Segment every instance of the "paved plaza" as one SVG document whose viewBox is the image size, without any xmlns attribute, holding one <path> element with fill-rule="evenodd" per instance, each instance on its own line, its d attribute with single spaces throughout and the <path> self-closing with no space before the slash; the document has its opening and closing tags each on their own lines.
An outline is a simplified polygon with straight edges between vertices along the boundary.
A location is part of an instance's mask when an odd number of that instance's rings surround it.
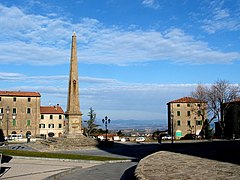
<svg viewBox="0 0 240 180">
<path fill-rule="evenodd" d="M 140 180 L 177 179 L 226 179 L 237 180 L 240 176 L 240 141 L 236 140 L 237 141 L 204 141 L 206 142 L 196 141 L 176 142 L 172 145 L 170 142 L 161 144 L 152 143 L 132 144 L 134 143 L 124 144 L 118 144 L 111 148 L 96 148 L 88 150 L 70 152 L 80 154 L 99 155 L 122 157 L 128 157 L 129 160 L 108 162 L 72 160 L 60 160 L 22 157 L 15 157 L 8 163 L 2 164 L 2 168 L 9 169 L 0 179 L 9 179 L 14 180 L 27 179 L 27 178 L 36 180 L 45 179 L 60 179 L 58 180 L 70 179 L 74 180 L 81 179 L 86 179 L 90 180 L 94 179 L 103 180 L 107 179 L 112 180 L 129 180 L 127 179 L 134 180 L 135 178 Z M 20 148 L 24 149 L 25 147 Z"/>
<path fill-rule="evenodd" d="M 211 141 L 207 142 L 195 143 L 194 142 L 188 143 L 178 143 L 170 145 L 163 146 L 161 151 L 152 154 L 142 159 L 139 163 L 135 171 L 135 176 L 136 174 L 138 180 L 156 180 L 163 179 L 161 180 L 183 179 L 190 180 L 202 179 L 219 180 L 217 179 L 225 180 L 223 179 L 240 180 L 240 141 Z"/>
</svg>

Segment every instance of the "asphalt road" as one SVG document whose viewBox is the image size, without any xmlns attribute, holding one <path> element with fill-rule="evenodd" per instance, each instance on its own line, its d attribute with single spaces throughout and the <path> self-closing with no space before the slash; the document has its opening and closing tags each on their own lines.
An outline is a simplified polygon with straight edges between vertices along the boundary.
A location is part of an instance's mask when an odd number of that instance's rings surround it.
<svg viewBox="0 0 240 180">
<path fill-rule="evenodd" d="M 98 156 L 120 157 L 124 157 L 133 161 L 131 162 L 111 163 L 101 164 L 97 164 L 79 169 L 70 173 L 63 174 L 57 178 L 60 179 L 97 179 L 99 180 L 104 179 L 108 179 L 112 180 L 119 179 L 124 180 L 129 179 L 133 180 L 134 178 L 133 173 L 139 160 L 152 153 L 163 150 L 168 151 L 200 157 L 219 161 L 232 163 L 238 165 L 240 164 L 240 141 L 208 141 L 192 141 L 180 142 L 172 144 L 169 142 L 161 144 L 155 143 L 134 143 L 130 142 L 124 143 L 116 143 L 111 147 L 101 146 L 93 148 L 87 150 L 85 149 L 74 151 L 60 151 L 66 153 L 82 154 Z M 8 148 L 18 150 L 33 150 L 33 148 L 29 147 L 28 144 L 21 144 L 17 145 L 10 145 Z M 31 169 L 35 166 L 29 167 L 29 174 L 31 174 Z M 20 165 L 19 168 L 23 168 L 25 166 Z M 11 171 L 10 168 L 10 172 L 18 172 L 16 171 Z M 17 177 L 18 173 L 14 176 Z M 12 168 L 16 165 L 15 163 Z M 44 167 L 48 165 L 46 164 Z"/>
<path fill-rule="evenodd" d="M 126 142 L 122 143 L 120 142 L 115 142 L 113 146 L 109 147 L 103 146 L 99 146 L 93 149 L 87 149 L 89 150 L 82 149 L 84 150 L 68 151 L 57 151 L 63 153 L 80 154 L 98 156 L 117 157 L 130 159 L 133 161 L 138 161 L 144 157 L 155 152 L 159 151 L 161 147 L 161 145 L 155 142 L 151 143 L 142 142 L 144 143 Z"/>
<path fill-rule="evenodd" d="M 79 170 L 66 174 L 65 174 L 58 176 L 57 177 L 58 180 L 70 180 L 68 179 L 75 180 L 107 180 L 133 180 L 135 179 L 134 174 L 135 169 L 137 165 L 137 163 L 135 162 L 122 162 L 118 163 L 110 163 L 104 164 L 82 169 L 77 169 Z"/>
<path fill-rule="evenodd" d="M 73 151 L 60 151 L 58 152 L 65 153 L 78 154 L 98 156 L 117 157 L 122 157 L 128 159 L 132 161 L 126 162 L 122 162 L 101 164 L 97 164 L 93 166 L 84 168 L 77 169 L 77 171 L 71 171 L 71 173 L 60 173 L 60 176 L 57 176 L 57 179 L 73 179 L 71 180 L 78 179 L 87 179 L 89 180 L 94 179 L 103 180 L 107 179 L 112 180 L 127 180 L 129 179 L 134 180 L 134 171 L 137 165 L 138 161 L 144 157 L 157 151 L 159 151 L 160 147 L 159 143 L 138 143 L 127 142 L 123 143 L 114 143 L 114 145 L 110 147 L 102 146 L 97 147 L 93 148 Z M 34 150 L 33 146 L 28 146 L 31 144 L 21 144 L 9 145 L 9 149 L 22 150 Z M 17 167 L 15 163 L 14 168 L 23 168 L 20 164 Z M 28 168 L 31 175 L 31 168 L 37 168 L 33 166 Z M 13 177 L 17 178 L 18 174 L 13 175 Z M 12 173 L 13 168 L 9 170 Z M 55 179 L 52 177 L 46 179 Z M 9 171 L 5 174 L 8 175 Z M 35 164 L 37 166 L 37 160 Z M 38 173 L 35 174 L 38 175 Z"/>
</svg>

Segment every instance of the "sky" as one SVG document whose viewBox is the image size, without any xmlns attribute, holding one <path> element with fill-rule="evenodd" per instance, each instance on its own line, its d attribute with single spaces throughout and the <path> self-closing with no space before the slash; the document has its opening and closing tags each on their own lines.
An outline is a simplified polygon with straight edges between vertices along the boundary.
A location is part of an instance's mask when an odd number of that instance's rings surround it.
<svg viewBox="0 0 240 180">
<path fill-rule="evenodd" d="M 219 80 L 226 80 L 233 84 L 239 84 L 240 54 L 240 1 L 232 0 L 148 0 L 0 0 L 0 90 L 13 91 L 34 91 L 41 93 L 41 106 L 61 104 L 59 105 L 66 111 L 72 33 L 76 31 L 79 69 L 80 103 L 83 119 L 88 119 L 87 114 L 91 106 L 95 111 L 99 120 L 107 116 L 112 120 L 152 120 L 167 121 L 167 112 L 166 103 L 185 96 L 190 96 L 198 84 L 210 85 Z"/>
</svg>

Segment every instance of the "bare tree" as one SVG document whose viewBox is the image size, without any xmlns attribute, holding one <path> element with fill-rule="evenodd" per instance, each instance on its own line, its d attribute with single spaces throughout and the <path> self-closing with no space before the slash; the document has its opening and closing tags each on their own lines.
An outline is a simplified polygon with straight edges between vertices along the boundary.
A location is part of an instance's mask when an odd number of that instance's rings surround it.
<svg viewBox="0 0 240 180">
<path fill-rule="evenodd" d="M 209 87 L 208 86 L 198 85 L 196 89 L 192 94 L 193 97 L 206 101 L 208 104 L 207 111 L 210 118 L 207 122 L 210 124 L 212 120 L 217 119 L 221 128 L 223 133 L 224 133 L 224 129 L 225 125 L 224 120 L 224 116 L 226 112 L 229 107 L 227 104 L 223 106 L 224 103 L 233 101 L 239 97 L 239 94 L 240 90 L 239 85 L 233 85 L 228 82 L 228 81 L 223 80 L 219 80 Z"/>
</svg>

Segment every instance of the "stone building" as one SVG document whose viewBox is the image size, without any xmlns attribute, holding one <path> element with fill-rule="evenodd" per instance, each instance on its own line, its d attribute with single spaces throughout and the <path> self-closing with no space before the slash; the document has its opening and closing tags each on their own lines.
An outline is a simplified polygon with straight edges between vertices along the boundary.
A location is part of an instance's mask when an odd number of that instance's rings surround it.
<svg viewBox="0 0 240 180">
<path fill-rule="evenodd" d="M 65 117 L 63 109 L 58 105 L 54 106 L 41 106 L 40 109 L 40 114 L 41 114 L 39 127 L 40 129 L 40 136 L 45 137 L 61 137 L 64 133 L 65 122 L 64 124 Z"/>
<path fill-rule="evenodd" d="M 190 97 L 184 97 L 179 99 L 171 101 L 167 103 L 168 119 L 168 133 L 174 136 L 172 138 L 179 139 L 187 134 L 190 134 L 199 135 L 200 132 L 202 128 L 204 120 L 207 118 L 206 109 L 207 103 L 203 101 Z"/>
<path fill-rule="evenodd" d="M 11 91 L 0 91 L 0 129 L 3 129 L 4 135 L 6 136 L 10 134 L 22 134 L 25 138 L 28 134 L 34 137 L 38 134 L 39 134 L 39 130 L 38 125 L 39 127 L 40 107 L 40 97 L 41 97 L 40 93 L 36 92 L 31 92 Z"/>
<path fill-rule="evenodd" d="M 225 128 L 224 129 L 224 136 L 231 139 L 240 138 L 240 99 L 238 99 L 232 102 L 224 103 L 222 108 L 226 109 L 225 110 L 224 117 Z"/>
</svg>

